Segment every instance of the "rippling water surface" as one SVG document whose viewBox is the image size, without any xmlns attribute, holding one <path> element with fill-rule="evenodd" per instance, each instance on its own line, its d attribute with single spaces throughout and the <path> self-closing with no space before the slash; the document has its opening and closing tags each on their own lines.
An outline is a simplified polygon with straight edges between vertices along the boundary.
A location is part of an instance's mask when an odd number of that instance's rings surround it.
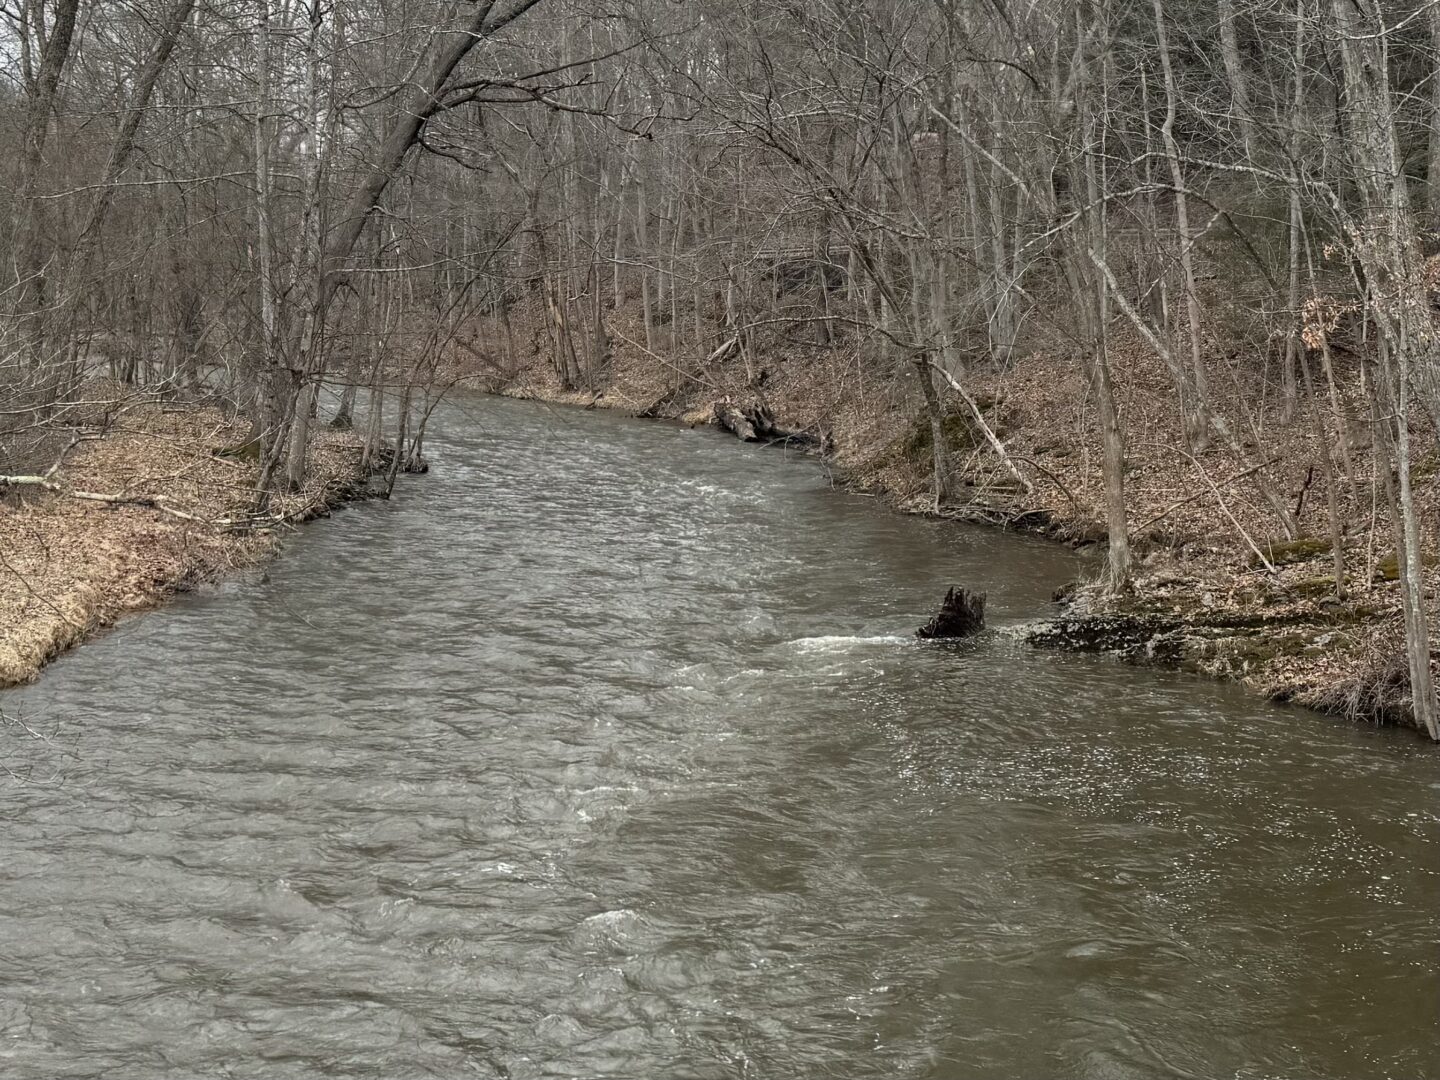
<svg viewBox="0 0 1440 1080">
<path fill-rule="evenodd" d="M 1049 592 L 1078 569 L 1072 555 L 1034 541 L 891 516 L 868 500 L 831 492 L 818 465 L 678 428 L 489 399 L 460 399 L 437 416 L 430 476 L 303 531 L 269 572 L 126 623 L 0 704 L 34 731 L 5 728 L 0 793 L 0 1074 L 8 1078 L 300 1077 L 953 1078 L 1414 1078 L 1440 1075 L 1438 761 L 1413 734 L 1364 730 L 1254 702 L 1232 689 L 1093 659 L 1028 653 L 1003 630 L 1046 612 Z M 909 639 L 951 581 L 988 587 L 996 635 L 954 648 Z"/>
</svg>

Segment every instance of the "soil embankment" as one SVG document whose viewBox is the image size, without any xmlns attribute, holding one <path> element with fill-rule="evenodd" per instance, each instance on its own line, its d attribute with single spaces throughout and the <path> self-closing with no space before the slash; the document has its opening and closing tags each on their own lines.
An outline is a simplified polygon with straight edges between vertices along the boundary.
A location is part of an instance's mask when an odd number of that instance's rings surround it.
<svg viewBox="0 0 1440 1080">
<path fill-rule="evenodd" d="M 1180 443 L 1181 417 L 1164 369 L 1140 340 L 1128 340 L 1118 332 L 1110 359 L 1126 432 L 1128 516 L 1136 559 L 1133 591 L 1110 597 L 1083 581 L 1063 599 L 1056 618 L 1036 627 L 1029 639 L 1037 646 L 1101 652 L 1240 681 L 1265 696 L 1364 721 L 1412 724 L 1391 523 L 1377 491 L 1376 462 L 1365 426 L 1350 425 L 1343 448 L 1328 446 L 1313 413 L 1284 416 L 1274 389 L 1233 355 L 1210 358 L 1216 409 L 1240 435 L 1235 446 L 1192 455 Z M 911 366 L 901 357 L 880 365 L 856 341 L 817 346 L 776 334 L 747 356 L 675 361 L 639 345 L 645 330 L 631 311 L 611 312 L 611 359 L 593 389 L 562 388 L 544 349 L 543 315 L 512 308 L 508 331 L 481 322 L 447 358 L 452 374 L 499 394 L 716 424 L 716 408 L 763 409 L 779 428 L 812 435 L 845 485 L 883 498 L 900 510 L 1041 532 L 1080 547 L 1104 542 L 1101 460 L 1092 396 L 1078 360 L 1048 353 L 1021 359 L 1005 374 L 971 373 L 965 385 L 1028 483 L 1018 483 L 956 397 L 943 424 L 955 473 L 948 502 L 936 511 L 931 486 L 931 440 Z M 1337 461 L 1336 515 L 1343 524 L 1344 597 L 1337 598 L 1322 455 Z M 1334 415 L 1365 415 L 1361 389 L 1340 358 L 1327 376 Z M 1424 499 L 1432 503 L 1439 455 L 1427 437 L 1416 456 Z M 1298 536 L 1284 536 L 1274 509 L 1277 498 L 1291 512 Z M 529 349 L 508 353 L 503 342 L 531 341 Z M 1434 532 L 1425 537 L 1427 553 L 1437 547 Z"/>
<path fill-rule="evenodd" d="M 355 496 L 362 485 L 360 442 L 349 434 L 322 430 L 311 445 L 307 479 L 301 491 L 273 497 L 263 528 L 249 518 L 258 472 L 256 463 L 217 453 L 244 440 L 247 426 L 209 407 L 147 403 L 109 407 L 102 435 L 97 428 L 40 470 L 42 475 L 58 462 L 46 485 L 14 484 L 0 490 L 0 686 L 30 681 L 50 659 L 125 614 L 151 608 L 169 596 L 265 557 L 277 547 L 278 526 L 312 518 Z"/>
</svg>

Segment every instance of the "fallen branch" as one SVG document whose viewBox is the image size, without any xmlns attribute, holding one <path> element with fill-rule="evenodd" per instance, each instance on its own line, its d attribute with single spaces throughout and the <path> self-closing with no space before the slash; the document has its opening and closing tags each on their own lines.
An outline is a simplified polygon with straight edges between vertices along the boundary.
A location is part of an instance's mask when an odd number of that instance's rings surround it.
<svg viewBox="0 0 1440 1080">
<path fill-rule="evenodd" d="M 763 403 L 745 407 L 737 406 L 727 398 L 714 403 L 712 409 L 716 422 L 743 441 L 791 445 L 817 445 L 820 440 L 806 432 L 782 428 L 776 423 L 773 411 Z"/>
<path fill-rule="evenodd" d="M 759 442 L 760 437 L 753 422 L 744 410 L 726 400 L 713 403 L 713 414 L 719 425 L 729 431 L 742 441 L 749 442 Z"/>
<path fill-rule="evenodd" d="M 728 357 L 738 344 L 739 338 L 738 333 L 723 343 L 709 354 L 703 363 L 707 367 L 712 364 L 720 362 Z"/>
<path fill-rule="evenodd" d="M 957 393 L 966 403 L 989 445 L 1009 472 L 1020 483 L 1026 495 L 1033 494 L 1034 488 L 1032 483 L 1017 467 L 1002 443 L 988 424 L 974 399 L 954 377 L 939 364 L 927 359 L 925 363 L 943 377 L 951 389 Z"/>
<path fill-rule="evenodd" d="M 84 626 L 72 618 L 62 609 L 48 598 L 35 589 L 26 576 L 7 559 L 3 551 L 0 551 L 0 564 L 18 579 L 27 592 L 38 602 L 49 609 L 62 620 L 74 628 L 83 631 Z"/>
<path fill-rule="evenodd" d="M 79 490 L 50 479 L 51 472 L 37 475 L 0 475 L 0 486 L 35 487 L 52 493 L 79 500 L 157 510 L 181 519 L 213 527 L 216 523 L 170 506 L 166 496 L 135 496 L 118 493 L 110 494 Z"/>
<path fill-rule="evenodd" d="M 1271 561 L 1261 550 L 1231 511 L 1220 490 L 1199 461 L 1187 451 L 1176 446 L 1169 448 L 1185 457 L 1192 463 L 1209 490 L 1215 497 L 1222 511 L 1260 562 L 1271 575 L 1278 577 L 1278 571 Z"/>
<path fill-rule="evenodd" d="M 982 523 L 1003 528 L 1013 527 L 1029 518 L 1035 518 L 1045 522 L 1058 511 L 1053 507 L 1039 507 L 1021 510 L 1008 509 L 976 503 L 966 504 L 955 504 L 951 503 L 932 514 L 939 519 Z"/>
<path fill-rule="evenodd" d="M 1033 458 L 1021 455 L 1015 455 L 1015 460 L 1025 462 L 1047 477 L 1067 497 L 1077 514 L 1084 514 L 1085 510 L 1077 498 L 1053 471 L 1042 465 Z"/>
<path fill-rule="evenodd" d="M 665 365 L 684 377 L 704 384 L 710 388 L 717 391 L 722 389 L 711 381 L 698 374 L 687 371 L 680 366 L 656 353 L 630 338 L 614 328 L 610 328 L 609 332 L 627 344 L 638 349 L 653 359 Z"/>
<path fill-rule="evenodd" d="M 1203 497 L 1207 492 L 1202 489 L 1172 504 L 1136 527 L 1134 531 L 1138 534 L 1164 518 L 1174 511 Z M 1239 472 L 1221 482 L 1224 487 L 1244 479 L 1261 470 L 1277 463 L 1281 460 L 1277 457 Z"/>
<path fill-rule="evenodd" d="M 104 433 L 77 434 L 73 434 L 68 444 L 61 450 L 53 464 L 41 476 L 47 481 L 56 474 L 64 463 L 70 452 L 83 442 L 96 441 L 102 438 Z"/>
</svg>

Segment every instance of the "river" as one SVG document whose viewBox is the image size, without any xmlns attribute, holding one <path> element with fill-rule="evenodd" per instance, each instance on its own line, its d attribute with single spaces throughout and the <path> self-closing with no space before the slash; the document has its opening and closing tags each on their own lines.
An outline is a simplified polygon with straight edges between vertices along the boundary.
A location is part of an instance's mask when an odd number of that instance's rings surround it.
<svg viewBox="0 0 1440 1080">
<path fill-rule="evenodd" d="M 1440 779 L 1433 750 L 1412 733 L 1360 728 L 1255 701 L 1238 689 L 1099 659 L 1027 651 L 1006 629 L 1046 614 L 1051 590 L 1085 568 L 1073 553 L 1035 540 L 892 515 L 872 500 L 833 491 L 818 463 L 677 427 L 496 399 L 460 397 L 436 415 L 429 476 L 301 531 L 271 566 L 122 625 L 57 662 L 37 685 L 4 694 L 0 786 L 0 1074 L 9 1080 L 346 1077 L 905 1078 L 1411 1078 L 1439 1076 Z M 911 640 L 951 582 L 989 589 L 992 635 L 959 646 Z"/>
</svg>

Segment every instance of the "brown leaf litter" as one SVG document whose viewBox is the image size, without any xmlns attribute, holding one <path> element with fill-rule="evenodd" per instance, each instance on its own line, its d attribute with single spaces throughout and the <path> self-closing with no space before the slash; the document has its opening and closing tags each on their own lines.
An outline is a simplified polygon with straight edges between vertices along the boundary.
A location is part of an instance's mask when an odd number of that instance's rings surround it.
<svg viewBox="0 0 1440 1080">
<path fill-rule="evenodd" d="M 219 448 L 240 444 L 248 426 L 210 407 L 144 402 L 112 410 L 117 417 L 102 436 L 75 443 L 51 479 L 68 490 L 154 501 L 154 506 L 98 502 L 28 486 L 0 488 L 0 663 L 0 686 L 32 680 L 47 661 L 125 614 L 153 607 L 166 597 L 264 558 L 277 547 L 277 531 L 233 528 L 252 504 L 259 470 L 255 463 L 217 455 Z M 270 511 L 283 522 L 299 522 L 347 499 L 359 480 L 360 443 L 352 435 L 321 429 L 311 444 L 307 477 L 302 490 L 273 497 Z"/>
</svg>

